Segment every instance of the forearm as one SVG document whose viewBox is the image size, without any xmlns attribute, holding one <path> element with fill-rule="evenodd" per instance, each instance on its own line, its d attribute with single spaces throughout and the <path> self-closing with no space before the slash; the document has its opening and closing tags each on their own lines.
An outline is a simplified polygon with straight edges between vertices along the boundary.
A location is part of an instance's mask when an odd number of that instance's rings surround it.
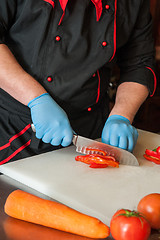
<svg viewBox="0 0 160 240">
<path fill-rule="evenodd" d="M 130 82 L 125 82 L 121 84 L 120 84 L 117 90 L 115 104 L 111 112 L 110 111 L 110 116 L 113 115 L 120 115 L 126 117 L 132 123 L 135 116 L 138 110 L 147 97 L 149 92 L 148 91 L 147 87 L 144 86 L 138 83 Z"/>
<path fill-rule="evenodd" d="M 22 69 L 22 68 L 18 63 L 13 55 L 7 46 L 3 44 L 0 44 L 0 87 L 8 93 L 17 100 L 25 105 L 27 105 L 29 101 L 38 96 L 46 92 L 46 91 L 35 79 Z"/>
</svg>

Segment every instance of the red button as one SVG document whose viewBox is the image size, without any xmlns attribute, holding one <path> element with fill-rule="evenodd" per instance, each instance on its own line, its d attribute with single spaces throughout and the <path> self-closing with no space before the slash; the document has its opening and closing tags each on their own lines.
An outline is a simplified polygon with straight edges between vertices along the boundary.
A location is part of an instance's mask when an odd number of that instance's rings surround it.
<svg viewBox="0 0 160 240">
<path fill-rule="evenodd" d="M 91 111 L 92 110 L 90 106 L 88 109 L 88 111 Z"/>
<path fill-rule="evenodd" d="M 52 77 L 48 77 L 47 80 L 49 82 L 53 81 L 52 80 Z"/>
<path fill-rule="evenodd" d="M 104 47 L 108 44 L 107 43 L 106 41 L 103 41 L 102 44 Z"/>
<path fill-rule="evenodd" d="M 111 7 L 109 5 L 105 5 L 105 9 L 109 10 L 108 9 Z"/>
<path fill-rule="evenodd" d="M 95 73 L 91 76 L 95 77 L 97 75 Z"/>
<path fill-rule="evenodd" d="M 60 39 L 60 36 L 56 36 L 56 41 L 60 41 L 61 37 Z"/>
</svg>

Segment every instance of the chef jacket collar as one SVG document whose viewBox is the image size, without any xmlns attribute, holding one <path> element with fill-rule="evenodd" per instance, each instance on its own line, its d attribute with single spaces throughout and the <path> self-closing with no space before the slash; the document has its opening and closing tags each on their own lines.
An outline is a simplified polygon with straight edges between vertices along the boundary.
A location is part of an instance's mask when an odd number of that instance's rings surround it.
<svg viewBox="0 0 160 240">
<path fill-rule="evenodd" d="M 96 10 L 96 14 L 97 20 L 98 22 L 100 18 L 102 13 L 102 0 L 91 0 L 95 6 Z"/>
<path fill-rule="evenodd" d="M 98 22 L 100 18 L 102 13 L 102 0 L 91 0 L 95 6 L 96 10 L 96 18 Z M 61 7 L 63 11 L 63 14 L 59 23 L 60 24 L 65 14 L 66 4 L 67 6 L 68 0 L 59 0 Z"/>
</svg>

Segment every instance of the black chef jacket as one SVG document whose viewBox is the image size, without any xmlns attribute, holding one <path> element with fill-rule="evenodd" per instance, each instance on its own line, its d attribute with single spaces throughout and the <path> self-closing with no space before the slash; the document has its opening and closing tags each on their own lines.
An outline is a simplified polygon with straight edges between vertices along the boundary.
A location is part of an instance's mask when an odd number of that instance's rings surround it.
<svg viewBox="0 0 160 240">
<path fill-rule="evenodd" d="M 73 129 L 80 134 L 93 138 L 100 137 L 100 135 L 108 114 L 108 101 L 107 92 L 111 71 L 116 62 L 120 68 L 120 83 L 125 82 L 136 82 L 147 86 L 151 96 L 155 93 L 156 79 L 154 71 L 154 47 L 152 35 L 152 22 L 149 7 L 149 0 L 70 0 L 35 0 L 0 0 L 0 43 L 8 46 L 21 66 L 41 84 L 53 98 L 66 112 L 70 120 Z M 0 89 L 0 114 L 1 128 L 0 145 L 1 155 L 4 162 L 22 157 L 42 152 L 43 147 L 47 151 L 54 148 L 41 142 L 36 143 L 30 127 L 31 120 L 29 108 L 14 99 L 8 94 L 4 90 Z"/>
</svg>

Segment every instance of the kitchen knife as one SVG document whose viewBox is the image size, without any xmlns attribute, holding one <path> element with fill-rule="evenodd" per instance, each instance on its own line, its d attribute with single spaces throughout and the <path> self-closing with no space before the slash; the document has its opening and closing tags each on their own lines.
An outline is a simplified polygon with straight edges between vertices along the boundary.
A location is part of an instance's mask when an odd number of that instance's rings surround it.
<svg viewBox="0 0 160 240">
<path fill-rule="evenodd" d="M 139 166 L 139 163 L 136 157 L 131 153 L 125 150 L 121 149 L 117 147 L 112 146 L 98 141 L 89 139 L 78 135 L 73 135 L 73 139 L 72 141 L 73 143 L 76 147 L 76 151 L 83 154 L 87 154 L 100 153 L 98 150 L 100 150 L 107 152 L 107 155 L 113 156 L 121 164 L 135 166 Z M 97 149 L 97 151 L 95 150 L 96 149 Z M 93 148 L 94 150 L 92 150 Z"/>
<path fill-rule="evenodd" d="M 120 148 L 109 145 L 98 141 L 99 140 L 94 140 L 87 138 L 74 134 L 73 137 L 72 141 L 73 143 L 76 147 L 76 151 L 83 154 L 87 154 L 100 153 L 98 150 L 101 150 L 107 152 L 107 155 L 113 156 L 119 163 L 124 165 L 139 166 L 139 163 L 136 157 L 131 153 L 127 151 Z M 31 124 L 31 129 L 32 127 L 33 132 L 36 132 L 34 124 Z M 90 149 L 94 149 L 94 150 L 90 150 Z M 97 151 L 95 150 L 96 149 L 97 149 Z"/>
</svg>

